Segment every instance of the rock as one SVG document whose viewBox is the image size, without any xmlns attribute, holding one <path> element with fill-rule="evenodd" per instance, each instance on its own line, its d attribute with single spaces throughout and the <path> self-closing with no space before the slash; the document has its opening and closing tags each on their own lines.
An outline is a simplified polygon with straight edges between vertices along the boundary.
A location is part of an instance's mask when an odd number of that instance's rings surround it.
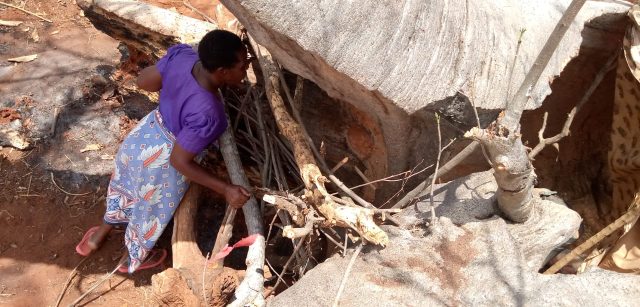
<svg viewBox="0 0 640 307">
<path fill-rule="evenodd" d="M 524 223 L 513 223 L 507 222 L 506 226 L 521 252 L 530 268 L 537 271 L 553 256 L 559 247 L 577 238 L 577 232 L 582 220 L 578 214 L 565 206 L 549 200 L 539 200 L 534 208 L 531 217 Z M 470 175 L 445 184 L 439 184 L 434 187 L 434 202 L 436 206 L 436 215 L 449 218 L 454 224 L 460 226 L 485 220 L 501 214 L 496 205 L 495 193 L 497 185 L 491 171 L 487 171 Z M 422 223 L 430 216 L 429 193 L 419 196 L 426 200 L 410 207 L 397 216 L 408 224 Z"/>
<path fill-rule="evenodd" d="M 433 112 L 441 113 L 446 120 L 442 125 L 444 139 L 453 138 L 463 129 L 476 125 L 468 100 L 478 106 L 482 123 L 490 122 L 516 91 L 543 45 L 568 4 L 570 0 L 434 1 L 405 2 L 399 1 L 298 1 L 294 3 L 270 0 L 222 0 L 223 4 L 235 15 L 257 42 L 265 46 L 285 68 L 313 82 L 335 99 L 331 118 L 337 121 L 342 117 L 348 122 L 365 117 L 372 125 L 366 127 L 376 148 L 383 148 L 362 159 L 369 178 L 381 178 L 410 169 L 422 161 L 434 161 L 437 153 L 436 125 Z M 536 86 L 530 90 L 531 99 L 527 109 L 537 108 L 550 92 L 550 83 L 578 53 L 581 47 L 598 49 L 602 54 L 610 54 L 616 46 L 604 43 L 619 24 L 613 21 L 623 17 L 628 7 L 618 3 L 589 1 L 568 31 Z M 349 143 L 348 137 L 330 135 L 331 130 L 313 126 L 310 131 L 317 143 L 335 140 L 339 144 Z M 387 184 L 376 197 L 376 201 L 384 201 L 400 187 Z M 304 99 L 303 109 L 317 107 L 317 101 Z M 305 122 L 322 121 L 322 116 L 306 117 Z M 521 28 L 525 30 L 521 45 L 516 53 Z M 336 152 L 334 165 L 346 155 Z M 356 110 L 341 106 L 342 101 Z"/>
<path fill-rule="evenodd" d="M 544 275 L 537 273 L 539 266 L 554 247 L 572 236 L 580 222 L 579 217 L 566 207 L 543 200 L 536 208 L 536 213 L 531 220 L 519 225 L 511 224 L 496 215 L 493 197 L 495 189 L 491 172 L 484 172 L 438 186 L 436 197 L 438 220 L 433 227 L 425 228 L 425 217 L 429 215 L 428 205 L 424 202 L 408 208 L 396 217 L 413 226 L 406 230 L 390 226 L 385 227 L 391 242 L 384 250 L 366 246 L 358 258 L 350 274 L 339 306 L 424 306 L 439 305 L 508 306 L 519 305 L 546 306 L 611 305 L 633 306 L 640 294 L 640 277 L 615 273 L 597 269 L 580 275 Z M 290 288 L 269 301 L 271 306 L 331 306 L 350 256 L 343 258 L 336 255 L 316 267 Z M 568 223 L 559 223 L 562 219 Z"/>
</svg>

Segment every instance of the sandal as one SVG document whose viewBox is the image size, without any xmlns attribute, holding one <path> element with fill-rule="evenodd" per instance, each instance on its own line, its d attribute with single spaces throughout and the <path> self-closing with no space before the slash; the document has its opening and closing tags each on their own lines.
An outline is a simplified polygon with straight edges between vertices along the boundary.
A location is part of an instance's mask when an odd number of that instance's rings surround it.
<svg viewBox="0 0 640 307">
<path fill-rule="evenodd" d="M 86 231 L 82 239 L 75 248 L 76 252 L 81 255 L 86 257 L 86 256 L 90 255 L 93 250 L 87 245 L 87 242 L 92 235 L 98 230 L 100 226 L 95 226 Z"/>
<path fill-rule="evenodd" d="M 153 268 L 158 266 L 163 263 L 167 256 L 167 249 L 153 249 L 150 253 L 145 261 L 141 265 L 141 266 L 136 269 L 136 272 L 141 270 Z M 118 269 L 119 272 L 124 273 L 128 273 L 128 264 L 122 264 Z M 158 260 L 152 261 L 153 258 L 158 256 L 156 255 L 160 255 Z"/>
</svg>

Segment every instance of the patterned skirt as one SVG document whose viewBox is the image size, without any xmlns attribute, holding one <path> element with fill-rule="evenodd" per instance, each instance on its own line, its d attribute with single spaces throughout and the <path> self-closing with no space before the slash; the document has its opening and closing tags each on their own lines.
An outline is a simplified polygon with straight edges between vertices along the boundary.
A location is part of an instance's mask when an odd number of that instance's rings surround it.
<svg viewBox="0 0 640 307">
<path fill-rule="evenodd" d="M 143 118 L 124 140 L 115 159 L 115 168 L 110 181 L 107 194 L 107 208 L 103 219 L 107 224 L 120 225 L 126 224 L 125 243 L 129 253 L 128 273 L 132 273 L 141 265 L 172 218 L 188 187 L 185 177 L 170 165 L 169 160 L 175 138 L 164 126 L 160 112 L 156 109 Z"/>
</svg>

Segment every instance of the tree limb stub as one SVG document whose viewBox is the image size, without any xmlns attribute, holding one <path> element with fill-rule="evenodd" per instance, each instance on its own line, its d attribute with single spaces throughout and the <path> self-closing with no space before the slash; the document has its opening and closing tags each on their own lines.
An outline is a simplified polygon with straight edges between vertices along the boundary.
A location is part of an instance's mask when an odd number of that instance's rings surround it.
<svg viewBox="0 0 640 307">
<path fill-rule="evenodd" d="M 474 139 L 484 145 L 494 167 L 494 176 L 498 185 L 497 198 L 499 207 L 504 214 L 511 220 L 515 222 L 523 222 L 527 220 L 531 213 L 535 202 L 532 191 L 536 181 L 536 176 L 519 134 L 509 133 L 499 128 L 495 122 L 492 126 L 486 129 L 480 129 L 475 127 L 465 134 L 465 137 Z"/>
<path fill-rule="evenodd" d="M 374 244 L 383 245 L 388 244 L 388 235 L 373 222 L 373 211 L 366 208 L 348 208 L 334 202 L 323 184 L 328 181 L 322 174 L 316 162 L 311 149 L 305 138 L 301 126 L 291 117 L 286 108 L 280 90 L 280 83 L 276 66 L 271 58 L 270 53 L 262 46 L 255 44 L 254 47 L 257 52 L 265 80 L 265 87 L 268 99 L 280 132 L 289 140 L 293 147 L 294 157 L 306 188 L 306 197 L 311 203 L 326 220 L 325 224 L 352 228 L 364 239 Z"/>
</svg>

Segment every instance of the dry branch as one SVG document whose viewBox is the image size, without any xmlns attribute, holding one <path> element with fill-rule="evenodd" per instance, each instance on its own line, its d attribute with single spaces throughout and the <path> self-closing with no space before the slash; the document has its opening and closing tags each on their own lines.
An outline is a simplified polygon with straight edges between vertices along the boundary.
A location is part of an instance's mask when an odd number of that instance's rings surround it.
<svg viewBox="0 0 640 307">
<path fill-rule="evenodd" d="M 580 100 L 567 116 L 567 118 L 560 133 L 548 138 L 544 138 L 543 134 L 546 128 L 548 113 L 545 112 L 542 126 L 538 133 L 539 143 L 533 148 L 529 154 L 529 158 L 532 160 L 543 150 L 546 145 L 556 144 L 559 141 L 570 134 L 570 128 L 576 114 L 589 99 L 595 90 L 600 84 L 606 74 L 615 67 L 615 61 L 618 57 L 618 53 L 616 51 L 609 59 L 596 75 L 591 84 Z"/>
<path fill-rule="evenodd" d="M 302 127 L 289 114 L 280 93 L 280 83 L 278 70 L 269 53 L 264 47 L 254 44 L 254 48 L 257 52 L 265 80 L 265 86 L 268 100 L 280 131 L 292 144 L 295 160 L 300 170 L 306 189 L 306 195 L 311 204 L 326 220 L 324 224 L 328 226 L 337 226 L 353 228 L 365 239 L 374 244 L 385 245 L 389 242 L 387 235 L 373 221 L 373 212 L 366 208 L 351 208 L 339 205 L 332 200 L 324 185 L 327 180 L 322 174 L 315 160 L 309 143 L 306 138 Z"/>
<path fill-rule="evenodd" d="M 626 225 L 635 221 L 640 214 L 640 194 L 636 194 L 635 200 L 627 212 L 593 236 L 574 249 L 545 271 L 544 274 L 554 274 L 574 259 L 594 246 L 610 235 Z"/>
</svg>

